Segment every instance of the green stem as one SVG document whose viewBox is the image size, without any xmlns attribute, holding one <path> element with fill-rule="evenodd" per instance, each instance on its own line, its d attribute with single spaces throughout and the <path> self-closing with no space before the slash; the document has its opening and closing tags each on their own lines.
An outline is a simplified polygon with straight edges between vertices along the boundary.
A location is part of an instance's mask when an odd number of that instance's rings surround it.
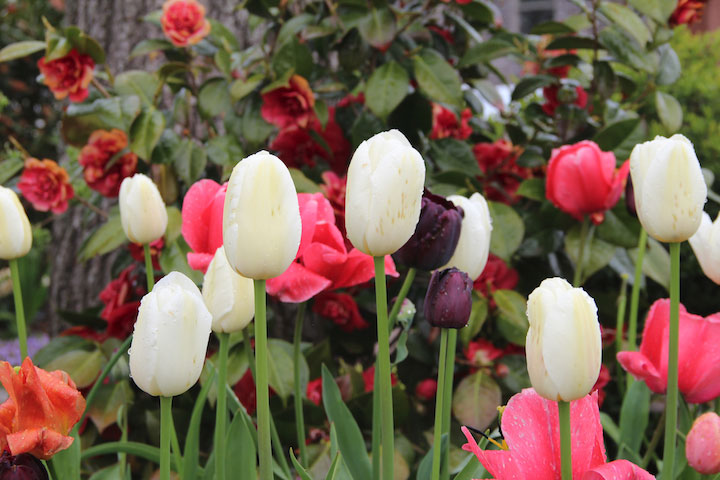
<svg viewBox="0 0 720 480">
<path fill-rule="evenodd" d="M 582 283 L 582 269 L 584 261 L 586 242 L 588 239 L 589 226 L 590 222 L 588 217 L 584 217 L 581 226 L 579 245 L 579 252 L 575 268 L 573 280 L 573 287 L 579 287 Z"/>
<path fill-rule="evenodd" d="M 442 405 L 442 433 L 447 435 L 449 441 L 451 424 L 451 414 L 453 387 L 455 361 L 458 329 L 449 329 L 448 336 L 447 355 L 445 379 L 443 404 Z M 448 444 L 448 448 L 445 453 L 445 457 L 442 463 L 441 478 L 445 480 L 449 479 L 449 443 Z"/>
<path fill-rule="evenodd" d="M 172 404 L 172 397 L 160 397 L 161 415 L 160 455 L 160 480 L 170 480 L 170 444 L 171 430 L 172 414 L 171 410 Z"/>
<path fill-rule="evenodd" d="M 392 329 L 398 314 L 413 282 L 416 274 L 416 269 L 412 267 L 408 269 L 405 279 L 389 314 L 389 325 L 390 329 Z"/>
<path fill-rule="evenodd" d="M 387 298 L 384 259 L 383 255 L 374 258 L 378 338 L 378 354 L 377 363 L 379 371 L 380 405 L 382 422 L 381 427 L 382 444 L 381 449 L 382 480 L 393 480 L 394 460 L 394 428 L 390 364 L 389 341 L 389 333 L 387 309 Z M 377 383 L 374 388 L 378 388 Z"/>
<path fill-rule="evenodd" d="M 272 467 L 272 456 L 270 426 L 269 395 L 268 386 L 268 361 L 266 303 L 265 280 L 254 279 L 255 301 L 255 342 L 256 384 L 257 412 L 258 428 L 258 449 L 260 464 L 260 480 L 272 480 L 273 476 Z"/>
<path fill-rule="evenodd" d="M 628 349 L 633 350 L 637 349 L 636 341 L 637 337 L 637 322 L 639 303 L 639 298 L 640 286 L 642 278 L 642 270 L 647 242 L 647 232 L 641 228 L 638 243 L 633 286 L 631 294 L 628 330 Z"/>
<path fill-rule="evenodd" d="M 646 452 L 641 461 L 639 466 L 644 469 L 646 469 L 655 450 L 659 442 L 661 436 L 664 430 L 664 425 L 667 412 L 663 411 L 654 431 L 649 444 L 648 444 Z"/>
<path fill-rule="evenodd" d="M 304 467 L 308 467 L 307 450 L 305 444 L 305 429 L 303 407 L 303 395 L 300 374 L 301 348 L 302 332 L 306 302 L 301 302 L 298 307 L 293 342 L 294 366 L 294 401 L 296 428 L 298 447 L 300 453 L 301 463 Z"/>
<path fill-rule="evenodd" d="M 441 467 L 441 441 L 443 430 L 443 405 L 445 398 L 444 391 L 446 387 L 446 383 L 445 379 L 447 371 L 446 365 L 447 361 L 448 339 L 448 329 L 441 328 L 440 348 L 438 372 L 438 379 L 436 397 L 435 416 L 433 446 L 433 456 L 431 480 L 439 480 Z"/>
<path fill-rule="evenodd" d="M 21 363 L 28 356 L 27 347 L 27 337 L 26 326 L 20 280 L 18 263 L 17 259 L 10 259 L 9 263 L 11 271 L 16 317 L 17 328 L 21 357 Z"/>
<path fill-rule="evenodd" d="M 174 425 L 174 421 L 172 417 L 170 418 L 171 430 L 171 451 L 174 458 L 177 473 L 179 474 L 180 478 L 183 478 L 183 474 L 182 470 L 184 462 L 182 460 L 182 451 L 180 447 L 176 430 Z"/>
<path fill-rule="evenodd" d="M 680 243 L 670 243 L 671 270 L 670 297 L 670 316 L 668 358 L 668 366 L 666 408 L 665 438 L 663 456 L 663 478 L 670 480 L 674 478 L 674 470 L 676 439 L 678 391 L 678 355 L 679 311 L 679 297 L 680 283 L 679 279 L 680 249 Z"/>
<path fill-rule="evenodd" d="M 616 354 L 622 350 L 623 346 L 623 336 L 627 302 L 627 292 L 628 274 L 622 274 L 621 277 L 622 281 L 618 299 L 618 303 L 616 321 L 616 336 L 615 340 Z M 619 370 L 617 378 L 622 379 L 623 377 L 623 371 L 620 365 L 618 363 L 618 368 Z M 623 384 L 621 380 L 618 383 L 622 394 L 625 394 L 622 390 Z"/>
<path fill-rule="evenodd" d="M 572 464 L 571 441 L 571 427 L 570 406 L 570 402 L 558 401 L 559 420 L 560 426 L 561 450 L 562 480 L 572 480 Z"/>
<path fill-rule="evenodd" d="M 154 287 L 154 269 L 149 244 L 143 244 L 145 263 L 147 282 L 148 292 L 152 291 Z"/>
<path fill-rule="evenodd" d="M 216 409 L 216 418 L 214 442 L 215 464 L 215 476 L 216 480 L 225 480 L 226 474 L 226 444 L 227 440 L 226 436 L 227 410 L 227 395 L 221 394 L 224 390 L 224 386 L 227 382 L 227 368 L 229 348 L 229 333 L 219 332 L 217 334 L 219 340 L 218 363 L 218 390 Z"/>
</svg>

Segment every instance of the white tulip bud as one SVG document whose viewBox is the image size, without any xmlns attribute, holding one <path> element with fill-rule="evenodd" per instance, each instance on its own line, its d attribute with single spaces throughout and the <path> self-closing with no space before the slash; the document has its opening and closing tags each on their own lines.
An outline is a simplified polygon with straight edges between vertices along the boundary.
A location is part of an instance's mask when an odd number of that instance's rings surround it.
<svg viewBox="0 0 720 480">
<path fill-rule="evenodd" d="M 699 229 L 689 240 L 691 246 L 705 275 L 715 283 L 720 285 L 720 214 L 713 223 L 708 214 L 704 212 L 703 213 Z"/>
<path fill-rule="evenodd" d="M 669 138 L 658 136 L 651 141 L 636 145 L 631 153 L 630 168 L 634 191 L 635 204 L 639 220 L 650 236 L 662 242 L 679 242 L 689 239 L 697 230 L 699 226 L 704 204 L 707 198 L 707 190 L 699 163 L 692 144 L 685 136 L 677 134 Z"/>
<path fill-rule="evenodd" d="M 475 192 L 469 199 L 455 194 L 446 198 L 462 208 L 464 213 L 459 240 L 453 255 L 447 264 L 439 270 L 443 270 L 447 268 L 454 267 L 467 273 L 474 282 L 480 275 L 484 269 L 488 259 L 492 228 L 492 222 L 487 203 L 483 196 Z"/>
<path fill-rule="evenodd" d="M 216 332 L 230 333 L 244 329 L 254 317 L 254 292 L 253 281 L 238 274 L 230 265 L 226 257 L 224 247 L 219 247 L 209 265 L 204 277 L 202 295 L 206 305 L 212 315 L 212 330 Z"/>
<path fill-rule="evenodd" d="M 32 233 L 29 221 L 25 211 L 16 193 L 11 189 L 0 186 L 0 258 L 7 260 L 15 259 L 24 256 L 30 251 L 32 244 Z"/>
<path fill-rule="evenodd" d="M 413 148 L 403 134 L 396 130 L 391 130 L 374 136 L 359 145 L 352 158 L 347 175 L 345 220 L 348 240 L 361 252 L 374 256 L 382 256 L 394 253 L 404 245 L 413 234 L 419 220 L 425 175 L 425 164 L 419 152 Z"/>
<path fill-rule="evenodd" d="M 166 208 L 158 189 L 151 179 L 142 174 L 135 174 L 134 176 L 125 178 L 122 183 L 119 194 L 119 203 L 122 226 L 128 239 L 133 243 L 148 244 L 162 237 L 165 233 L 167 227 L 168 219 Z"/>
<path fill-rule="evenodd" d="M 130 374 L 137 386 L 150 395 L 170 397 L 182 394 L 193 386 L 197 381 L 203 368 L 213 318 L 204 303 L 198 287 L 184 274 L 177 272 L 171 272 L 160 280 L 154 287 L 152 291 L 143 297 L 139 310 L 129 354 Z"/>
<path fill-rule="evenodd" d="M 295 259 L 299 247 L 302 227 L 296 190 L 288 169 L 281 160 L 265 151 L 261 151 L 246 158 L 235 166 L 228 183 L 223 215 L 223 237 L 225 252 L 230 265 L 239 273 L 245 277 L 253 279 L 265 279 L 277 277 L 283 273 Z"/>
<path fill-rule="evenodd" d="M 595 301 L 581 288 L 573 288 L 566 280 L 559 278 L 551 278 L 543 281 L 529 296 L 527 307 L 527 314 L 530 326 L 526 338 L 526 351 L 528 372 L 533 387 L 542 397 L 555 401 L 571 401 L 584 397 L 589 393 L 596 382 L 600 372 L 602 351 L 600 329 Z"/>
</svg>

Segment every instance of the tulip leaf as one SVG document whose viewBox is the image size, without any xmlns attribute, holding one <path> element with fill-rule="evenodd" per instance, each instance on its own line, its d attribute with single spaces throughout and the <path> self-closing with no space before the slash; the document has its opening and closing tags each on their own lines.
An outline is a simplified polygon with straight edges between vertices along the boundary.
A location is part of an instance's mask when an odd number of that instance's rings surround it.
<svg viewBox="0 0 720 480">
<path fill-rule="evenodd" d="M 62 370 L 68 373 L 79 389 L 90 386 L 98 376 L 104 364 L 105 358 L 100 349 L 90 350 L 77 350 L 69 351 L 53 359 L 44 366 L 47 371 Z"/>
<path fill-rule="evenodd" d="M 81 442 L 77 432 L 74 430 L 69 434 L 73 437 L 73 441 L 70 447 L 55 454 L 50 461 L 52 464 L 52 469 L 56 474 L 58 478 L 66 479 L 77 479 L 81 478 L 81 460 L 82 456 L 85 452 L 81 452 Z"/>
<path fill-rule="evenodd" d="M 299 462 L 295 456 L 293 449 L 294 448 L 290 448 L 289 451 L 291 460 L 301 480 L 314 480 L 312 477 Z"/>
<path fill-rule="evenodd" d="M 432 445 L 419 464 L 416 480 L 431 480 L 434 445 Z M 448 434 L 442 434 L 441 439 L 441 465 L 440 469 L 442 470 L 442 465 L 447 457 L 447 455 L 443 455 L 447 449 L 448 443 Z"/>
<path fill-rule="evenodd" d="M 294 391 L 294 373 L 293 346 L 288 342 L 277 339 L 270 339 L 268 342 L 268 383 L 284 402 Z M 301 391 L 305 391 L 309 378 L 309 369 L 305 358 L 301 355 L 300 373 Z"/>
<path fill-rule="evenodd" d="M 474 454 L 469 454 L 461 464 L 462 468 L 458 474 L 454 478 L 454 480 L 469 480 L 482 478 L 487 472 L 486 470 Z"/>
<path fill-rule="evenodd" d="M 230 87 L 225 79 L 216 77 L 207 80 L 200 88 L 198 95 L 198 104 L 200 112 L 205 118 L 212 118 L 225 112 L 231 107 L 232 103 L 230 93 Z"/>
<path fill-rule="evenodd" d="M 604 433 L 610 438 L 617 444 L 621 443 L 620 442 L 620 432 L 619 428 L 610 415 L 605 412 L 600 412 L 600 419 L 603 429 Z"/>
<path fill-rule="evenodd" d="M 498 415 L 497 407 L 501 405 L 502 397 L 500 388 L 493 378 L 482 371 L 477 371 L 463 379 L 454 391 L 452 405 L 452 412 L 461 425 L 470 425 L 483 431 L 496 420 Z"/>
<path fill-rule="evenodd" d="M 593 274 L 609 264 L 615 255 L 617 247 L 605 241 L 590 234 L 585 241 L 585 246 L 583 250 L 582 269 L 582 283 Z M 568 256 L 577 267 L 580 253 L 580 226 L 578 225 L 566 233 L 565 242 L 565 249 Z"/>
<path fill-rule="evenodd" d="M 619 447 L 618 458 L 623 458 L 636 462 L 648 423 L 650 407 L 651 393 L 645 383 L 640 381 L 635 381 L 631 386 L 623 398 L 620 415 L 620 422 L 619 426 L 621 443 Z"/>
<path fill-rule="evenodd" d="M 479 333 L 487 318 L 488 314 L 488 302 L 487 298 L 478 294 L 477 291 L 473 290 L 472 295 L 472 307 L 470 317 L 466 326 L 459 331 L 459 337 L 463 345 L 467 346 L 470 341 Z"/>
<path fill-rule="evenodd" d="M 160 139 L 165 127 L 165 119 L 164 114 L 151 106 L 144 109 L 140 115 L 134 120 L 129 130 L 130 142 L 130 149 L 142 159 L 149 162 L 153 150 Z"/>
<path fill-rule="evenodd" d="M 525 231 L 525 227 L 522 219 L 515 211 L 512 207 L 498 202 L 489 201 L 488 205 L 492 221 L 493 227 L 490 244 L 490 251 L 504 260 L 509 261 L 512 255 L 519 247 L 522 242 Z"/>
<path fill-rule="evenodd" d="M 132 403 L 133 393 L 127 378 L 119 381 L 99 386 L 93 403 L 88 411 L 88 415 L 97 428 L 100 433 L 109 426 L 116 423 L 118 410 L 127 404 Z"/>
<path fill-rule="evenodd" d="M 669 134 L 675 133 L 682 125 L 683 116 L 682 107 L 676 98 L 669 94 L 659 91 L 655 91 L 655 102 L 659 117 L 663 125 Z"/>
<path fill-rule="evenodd" d="M 409 85 L 409 77 L 405 69 L 397 62 L 391 61 L 376 69 L 370 77 L 366 87 L 366 104 L 373 113 L 382 119 L 386 119 L 391 112 L 399 105 L 408 93 Z"/>
<path fill-rule="evenodd" d="M 124 96 L 137 95 L 145 106 L 152 106 L 154 98 L 158 90 L 159 84 L 158 80 L 156 76 L 147 72 L 140 70 L 131 70 L 118 74 L 115 79 L 114 86 L 117 93 Z"/>
<path fill-rule="evenodd" d="M 250 479 L 257 478 L 257 469 L 256 450 L 252 435 L 248 428 L 247 424 L 244 420 L 242 414 L 236 414 L 227 431 L 226 472 L 232 472 L 231 477 L 242 479 Z"/>
<path fill-rule="evenodd" d="M 0 50 L 0 63 L 24 57 L 45 49 L 46 47 L 46 43 L 41 41 L 27 40 L 29 41 L 21 41 L 7 45 Z"/>
<path fill-rule="evenodd" d="M 642 268 L 643 273 L 661 285 L 669 292 L 670 278 L 670 256 L 666 249 L 658 242 L 652 238 L 648 238 L 647 243 L 647 250 L 645 254 Z M 637 256 L 637 249 L 632 249 L 627 252 L 635 263 Z"/>
<path fill-rule="evenodd" d="M 413 56 L 413 62 L 414 74 L 420 88 L 424 92 L 432 99 L 436 101 L 453 105 L 459 107 L 463 107 L 463 98 L 460 78 L 456 70 L 445 60 L 441 54 L 434 50 L 425 48 L 420 51 L 418 55 Z"/>
<path fill-rule="evenodd" d="M 203 385 L 195 401 L 191 415 L 185 441 L 183 453 L 183 473 L 186 480 L 195 480 L 198 478 L 199 466 L 199 454 L 200 432 L 202 416 L 208 393 L 215 380 L 215 370 L 208 367 L 209 363 L 206 362 L 203 372 L 208 371 L 210 376 Z M 249 448 L 255 449 L 251 438 Z M 241 417 L 236 414 L 236 418 Z"/>
<path fill-rule="evenodd" d="M 524 296 L 513 290 L 500 289 L 491 294 L 497 306 L 497 326 L 504 338 L 512 343 L 519 345 L 524 345 L 529 325 L 526 314 L 526 300 Z"/>
</svg>

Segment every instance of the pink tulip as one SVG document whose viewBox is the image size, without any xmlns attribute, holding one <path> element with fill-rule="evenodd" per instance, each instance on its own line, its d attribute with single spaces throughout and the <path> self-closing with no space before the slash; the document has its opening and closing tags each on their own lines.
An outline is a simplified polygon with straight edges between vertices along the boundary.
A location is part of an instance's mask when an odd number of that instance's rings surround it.
<svg viewBox="0 0 720 480">
<path fill-rule="evenodd" d="M 213 180 L 203 179 L 192 185 L 184 198 L 182 210 L 182 226 L 181 231 L 184 238 L 193 251 L 187 254 L 187 259 L 190 267 L 205 273 L 217 249 L 223 245 L 222 228 L 224 203 L 227 184 L 220 185 Z"/>
<path fill-rule="evenodd" d="M 704 318 L 687 312 L 684 306 L 680 304 L 679 329 L 679 388 L 688 403 L 703 403 L 720 396 L 720 364 L 717 360 L 720 356 L 720 312 Z M 651 306 L 646 319 L 640 352 L 630 351 L 619 352 L 617 356 L 618 360 L 624 368 L 638 379 L 644 380 L 650 390 L 656 393 L 665 393 L 667 386 L 668 341 L 669 331 L 669 311 L 670 303 L 668 299 L 660 299 Z"/>
<path fill-rule="evenodd" d="M 720 416 L 713 412 L 709 412 L 702 415 L 695 420 L 686 438 L 686 455 L 688 463 L 691 467 L 700 473 L 707 475 L 720 473 Z"/>
<path fill-rule="evenodd" d="M 526 389 L 510 398 L 502 416 L 502 430 L 508 450 L 481 450 L 466 426 L 461 428 L 469 442 L 463 446 L 464 450 L 474 453 L 480 462 L 496 480 L 561 480 L 561 468 L 559 422 L 557 403 L 540 397 L 533 389 Z M 607 463 L 596 392 L 571 403 L 572 472 L 575 479 L 582 480 L 649 480 L 655 477 L 625 459 Z"/>
</svg>

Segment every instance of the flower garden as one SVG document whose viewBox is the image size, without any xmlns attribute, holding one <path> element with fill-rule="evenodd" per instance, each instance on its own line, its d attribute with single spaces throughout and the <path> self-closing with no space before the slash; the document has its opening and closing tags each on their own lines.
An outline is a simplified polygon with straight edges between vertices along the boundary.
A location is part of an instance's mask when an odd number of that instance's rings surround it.
<svg viewBox="0 0 720 480">
<path fill-rule="evenodd" d="M 497 4 L 486 0 L 246 2 L 232 9 L 245 20 L 245 30 L 234 31 L 197 0 L 168 0 L 134 20 L 153 34 L 131 47 L 132 67 L 118 68 L 108 59 L 113 45 L 66 21 L 73 3 L 24 0 L 2 4 L 0 48 L 0 129 L 4 145 L 0 159 L 0 479 L 54 479 L 467 480 L 487 478 L 568 480 L 719 479 L 720 468 L 720 306 L 713 295 L 720 281 L 720 195 L 714 192 L 714 148 L 708 102 L 686 100 L 708 94 L 720 59 L 703 68 L 681 45 L 704 45 L 705 35 L 687 30 L 701 18 L 706 2 L 695 0 L 576 0 L 568 18 L 536 23 L 528 34 L 506 29 Z M 54 308 L 51 279 L 61 253 L 55 237 L 69 228 L 83 240 L 69 250 L 75 264 L 97 261 L 106 278 L 89 308 Z M 54 285 L 67 297 L 76 286 Z M 689 69 L 698 80 L 688 94 Z"/>
</svg>

